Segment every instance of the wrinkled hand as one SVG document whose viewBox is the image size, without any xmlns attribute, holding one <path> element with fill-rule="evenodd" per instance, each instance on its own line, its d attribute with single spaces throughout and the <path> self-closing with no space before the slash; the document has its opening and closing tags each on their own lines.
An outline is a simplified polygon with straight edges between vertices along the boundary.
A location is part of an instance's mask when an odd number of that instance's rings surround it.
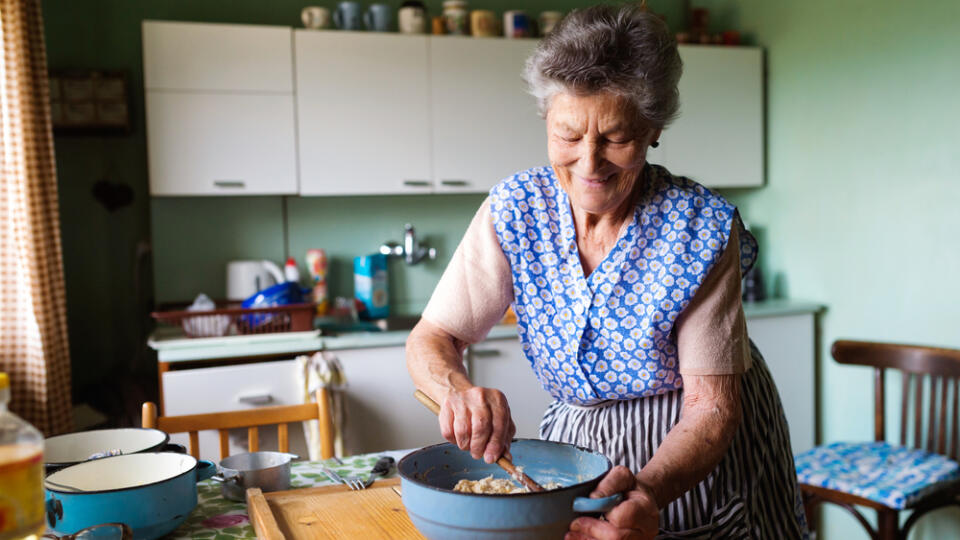
<svg viewBox="0 0 960 540">
<path fill-rule="evenodd" d="M 442 435 L 448 441 L 455 444 L 462 450 L 469 450 L 474 459 L 483 459 L 488 463 L 494 462 L 509 449 L 510 442 L 516 431 L 506 398 L 503 393 L 495 389 L 475 386 L 466 390 L 451 392 L 441 405 L 439 420 Z"/>
<path fill-rule="evenodd" d="M 653 495 L 646 487 L 639 485 L 630 470 L 622 466 L 616 466 L 601 481 L 596 490 L 590 496 L 594 498 L 604 497 L 618 493 L 624 493 L 624 500 L 605 515 L 606 521 L 588 517 L 581 517 L 574 520 L 564 540 L 652 540 L 659 531 L 659 510 Z"/>
</svg>

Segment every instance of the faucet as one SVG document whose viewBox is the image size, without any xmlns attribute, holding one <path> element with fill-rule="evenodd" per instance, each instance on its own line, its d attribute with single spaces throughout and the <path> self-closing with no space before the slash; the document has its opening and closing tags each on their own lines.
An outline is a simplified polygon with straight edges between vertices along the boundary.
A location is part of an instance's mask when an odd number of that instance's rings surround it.
<svg viewBox="0 0 960 540">
<path fill-rule="evenodd" d="M 392 241 L 385 242 L 380 248 L 380 253 L 388 256 L 399 257 L 403 257 L 404 261 L 409 265 L 414 265 L 419 263 L 425 258 L 432 260 L 436 259 L 436 248 L 429 247 L 417 241 L 415 230 L 412 224 L 407 223 L 404 227 L 404 240 L 402 245 Z"/>
</svg>

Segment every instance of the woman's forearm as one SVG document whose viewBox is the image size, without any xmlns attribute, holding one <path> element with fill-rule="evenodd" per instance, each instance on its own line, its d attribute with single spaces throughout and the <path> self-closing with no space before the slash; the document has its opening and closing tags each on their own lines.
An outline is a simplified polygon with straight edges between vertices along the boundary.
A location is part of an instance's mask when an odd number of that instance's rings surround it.
<svg viewBox="0 0 960 540">
<path fill-rule="evenodd" d="M 464 390 L 472 386 L 463 363 L 463 351 L 467 344 L 456 339 L 428 321 L 421 320 L 411 333 L 406 343 L 406 358 L 408 370 L 415 385 L 439 403 L 443 403 L 449 393 L 454 390 Z"/>
<path fill-rule="evenodd" d="M 661 509 L 703 480 L 708 474 L 714 470 L 726 452 L 739 425 L 741 413 L 739 391 L 740 375 L 684 376 L 684 396 L 681 418 L 664 439 L 652 458 L 637 475 L 638 484 L 650 490 Z"/>
</svg>

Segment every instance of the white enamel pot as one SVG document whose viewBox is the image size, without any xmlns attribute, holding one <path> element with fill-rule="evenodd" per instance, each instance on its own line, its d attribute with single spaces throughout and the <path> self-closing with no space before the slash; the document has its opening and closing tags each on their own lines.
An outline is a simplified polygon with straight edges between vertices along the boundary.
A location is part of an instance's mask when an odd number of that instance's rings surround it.
<svg viewBox="0 0 960 540">
<path fill-rule="evenodd" d="M 119 428 L 76 432 L 52 437 L 45 439 L 44 458 L 46 471 L 48 475 L 65 467 L 111 454 L 129 454 L 145 452 L 174 451 L 185 453 L 185 449 L 181 445 L 169 444 L 169 437 L 164 431 L 144 428 Z"/>
</svg>

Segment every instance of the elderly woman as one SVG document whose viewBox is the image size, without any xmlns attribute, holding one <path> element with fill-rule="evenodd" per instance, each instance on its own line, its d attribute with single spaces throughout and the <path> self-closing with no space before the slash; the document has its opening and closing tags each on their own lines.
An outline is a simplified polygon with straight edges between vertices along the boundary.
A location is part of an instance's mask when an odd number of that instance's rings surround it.
<svg viewBox="0 0 960 540">
<path fill-rule="evenodd" d="M 540 426 L 540 437 L 592 448 L 608 456 L 616 464 L 592 495 L 626 494 L 624 500 L 601 520 L 583 517 L 572 522 L 567 539 L 651 538 L 655 537 L 798 538 L 805 530 L 785 419 L 776 389 L 759 351 L 748 340 L 740 298 L 740 276 L 754 263 L 756 245 L 731 203 L 698 184 L 645 161 L 646 155 L 677 110 L 681 64 L 675 44 L 661 20 L 637 7 L 596 6 L 570 13 L 527 61 L 526 78 L 546 120 L 550 166 L 525 170 L 497 184 L 479 209 L 407 344 L 408 367 L 415 384 L 441 404 L 440 428 L 444 438 L 490 463 L 506 451 L 515 430 L 505 396 L 497 389 L 473 386 L 463 367 L 461 353 L 467 345 L 482 340 L 513 303 L 525 355 L 544 389 L 555 398 Z"/>
</svg>

